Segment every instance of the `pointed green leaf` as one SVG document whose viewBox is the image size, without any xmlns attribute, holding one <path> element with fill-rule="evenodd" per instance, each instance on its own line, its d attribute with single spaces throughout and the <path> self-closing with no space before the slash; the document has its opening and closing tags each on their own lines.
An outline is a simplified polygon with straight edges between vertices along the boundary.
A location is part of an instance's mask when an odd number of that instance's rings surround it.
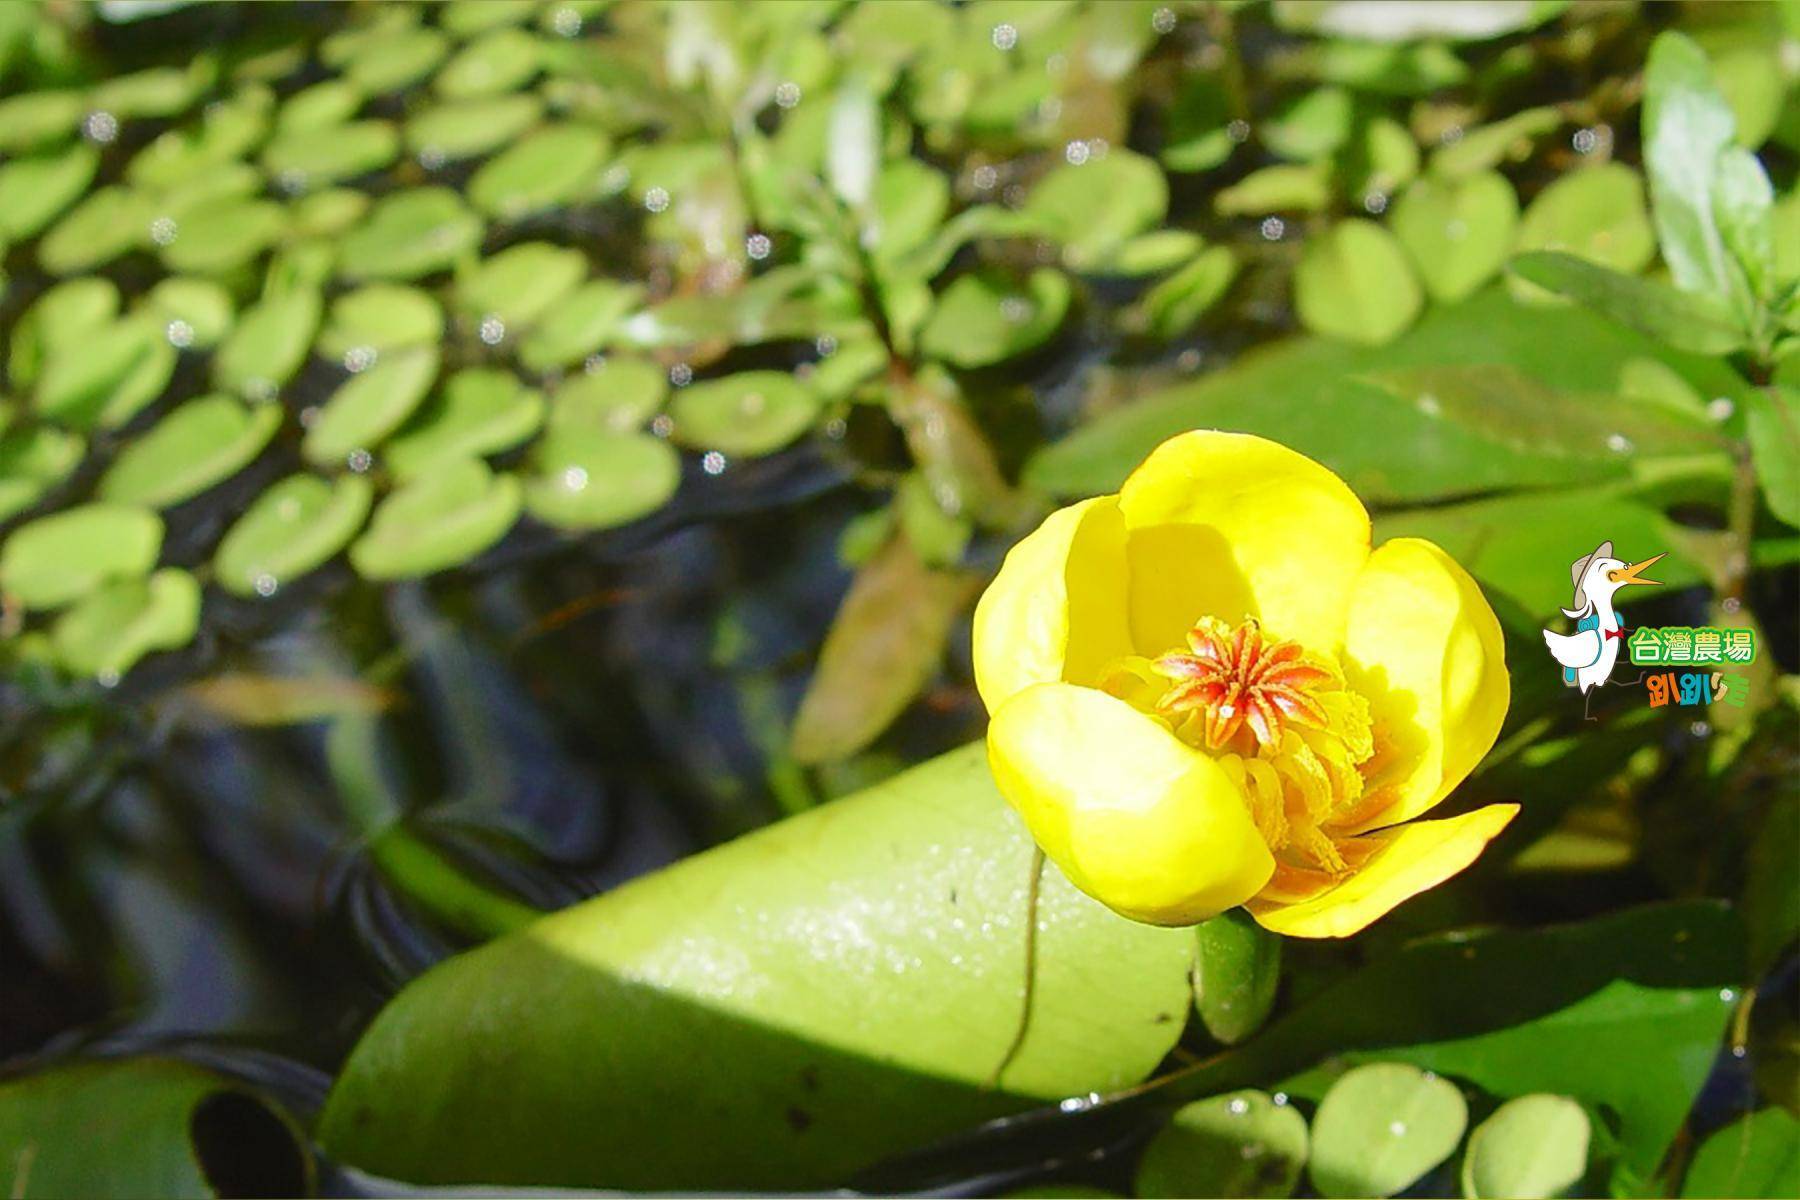
<svg viewBox="0 0 1800 1200">
<path fill-rule="evenodd" d="M 1682 292 L 1649 279 L 1623 274 L 1567 253 L 1537 252 L 1516 256 L 1509 265 L 1509 271 L 1521 278 L 1577 302 L 1678 349 L 1705 354 L 1724 354 L 1743 346 L 1744 336 L 1714 297 Z"/>
<path fill-rule="evenodd" d="M 127 445 L 99 481 L 98 494 L 102 500 L 158 508 L 172 507 L 227 479 L 255 459 L 280 426 L 284 414 L 279 406 L 270 404 L 247 406 L 233 396 L 214 394 L 186 402 Z"/>
</svg>

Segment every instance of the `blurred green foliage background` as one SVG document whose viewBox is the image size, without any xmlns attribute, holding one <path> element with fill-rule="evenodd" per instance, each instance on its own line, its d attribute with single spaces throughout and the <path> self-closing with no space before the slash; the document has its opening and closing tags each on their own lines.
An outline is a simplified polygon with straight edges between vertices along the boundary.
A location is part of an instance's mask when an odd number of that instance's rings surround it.
<svg viewBox="0 0 1800 1200">
<path fill-rule="evenodd" d="M 0 3 L 0 1056 L 0 1189 L 13 1196 L 403 1192 L 407 1182 L 648 1188 L 942 1187 L 956 1194 L 1800 1195 L 1800 792 L 1795 789 L 1800 656 L 1800 9 L 1765 3 L 644 2 L 215 3 Z M 1477 576 L 1506 627 L 1515 703 L 1500 745 L 1455 801 L 1522 800 L 1525 812 L 1478 869 L 1348 944 L 1286 946 L 1229 917 L 1166 938 L 1098 918 L 1055 887 L 1033 1082 L 995 1092 L 983 1080 L 1016 1021 L 1024 860 L 970 751 L 894 776 L 980 736 L 966 615 L 1008 546 L 1060 501 L 1108 490 L 1161 438 L 1198 426 L 1262 433 L 1330 465 L 1377 513 L 1377 536 L 1430 536 Z M 1649 709 L 1640 689 L 1608 689 L 1584 723 L 1543 648 L 1572 561 L 1608 539 L 1629 559 L 1669 552 L 1628 623 L 1752 627 L 1761 647 L 1735 703 Z M 558 917 L 538 936 L 535 918 L 786 816 L 796 823 Z M 844 966 L 841 933 L 875 910 L 893 974 Z M 740 959 L 763 990 L 724 1015 L 700 1001 Z M 711 947 L 665 979 L 655 957 L 672 944 Z"/>
</svg>

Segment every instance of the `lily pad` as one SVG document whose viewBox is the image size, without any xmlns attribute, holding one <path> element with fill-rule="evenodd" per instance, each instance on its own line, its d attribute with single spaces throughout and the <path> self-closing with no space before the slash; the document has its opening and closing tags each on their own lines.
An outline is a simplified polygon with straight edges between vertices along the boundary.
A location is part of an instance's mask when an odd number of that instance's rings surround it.
<svg viewBox="0 0 1800 1200">
<path fill-rule="evenodd" d="M 344 548 L 361 528 L 372 504 L 374 489 L 367 478 L 349 474 L 330 481 L 305 473 L 290 476 L 263 492 L 224 536 L 212 563 L 219 586 L 236 596 L 269 595 L 326 562 Z"/>
<path fill-rule="evenodd" d="M 1423 306 L 1423 294 L 1398 242 L 1386 229 L 1370 221 L 1357 219 L 1340 222 L 1320 236 L 1309 239 L 1294 277 L 1294 302 L 1299 317 L 1310 330 L 1346 341 L 1373 344 L 1389 342 L 1411 325 Z"/>
<path fill-rule="evenodd" d="M 37 247 L 38 263 L 49 273 L 59 275 L 73 274 L 100 266 L 149 243 L 153 234 L 148 203 L 140 193 L 120 185 L 94 191 L 45 234 Z"/>
<path fill-rule="evenodd" d="M 158 283 L 144 298 L 144 308 L 161 321 L 168 340 L 180 349 L 204 349 L 215 345 L 229 332 L 235 317 L 231 295 L 224 287 L 210 280 L 184 277 L 171 277 Z"/>
<path fill-rule="evenodd" d="M 211 373 L 214 386 L 259 401 L 273 398 L 304 362 L 321 317 L 322 300 L 316 291 L 300 289 L 272 295 L 247 308 L 214 357 Z"/>
<path fill-rule="evenodd" d="M 530 213 L 577 201 L 597 190 L 601 168 L 610 146 L 605 136 L 596 130 L 574 125 L 556 125 L 539 130 L 484 164 L 469 181 L 468 195 L 475 207 L 489 215 L 514 220 Z"/>
<path fill-rule="evenodd" d="M 1389 223 L 1433 299 L 1452 303 L 1471 294 L 1498 271 L 1509 253 L 1518 221 L 1518 203 L 1509 180 L 1495 172 L 1485 172 L 1454 181 L 1426 177 L 1409 188 L 1395 207 Z"/>
<path fill-rule="evenodd" d="M 413 280 L 446 268 L 479 245 L 484 231 L 480 219 L 466 208 L 457 193 L 446 188 L 414 188 L 387 196 L 376 204 L 362 223 L 343 238 L 340 260 L 345 274 L 357 279 Z"/>
<path fill-rule="evenodd" d="M 682 473 L 678 453 L 666 442 L 651 435 L 563 425 L 553 426 L 532 453 L 538 471 L 525 484 L 525 504 L 533 516 L 545 523 L 569 530 L 596 530 L 627 524 L 661 508 L 677 491 Z"/>
<path fill-rule="evenodd" d="M 535 95 L 525 93 L 470 100 L 441 103 L 423 110 L 409 119 L 403 132 L 408 150 L 428 165 L 483 156 L 516 140 L 540 120 L 544 103 Z"/>
<path fill-rule="evenodd" d="M 1581 1180 L 1586 1171 L 1591 1130 L 1588 1116 L 1580 1105 L 1569 1098 L 1547 1094 L 1532 1094 L 1509 1100 L 1471 1133 L 1461 1171 L 1463 1193 L 1467 1200 L 1486 1198 L 1512 1198 L 1516 1200 L 1546 1200 L 1563 1194 Z"/>
<path fill-rule="evenodd" d="M 113 580 L 144 576 L 154 566 L 162 544 L 163 525 L 159 517 L 145 509 L 97 502 L 36 519 L 12 532 L 0 553 L 0 592 L 29 609 L 52 609 L 64 606 Z"/>
<path fill-rule="evenodd" d="M 147 432 L 130 441 L 100 480 L 97 493 L 102 500 L 164 509 L 190 498 L 228 478 L 252 462 L 279 429 L 284 411 L 274 403 L 250 407 L 230 395 L 212 394 L 184 403 Z"/>
<path fill-rule="evenodd" d="M 65 149 L 43 155 L 15 159 L 0 166 L 0 241 L 21 241 L 36 234 L 84 194 L 92 180 L 99 165 L 99 151 L 87 143 L 78 143 Z"/>
<path fill-rule="evenodd" d="M 423 576 L 469 561 L 498 541 L 516 522 L 521 506 L 521 486 L 512 475 L 495 475 L 480 460 L 464 460 L 433 471 L 393 492 L 377 507 L 370 528 L 350 546 L 350 560 L 360 574 L 375 581 Z"/>
<path fill-rule="evenodd" d="M 1405 1063 L 1372 1063 L 1347 1071 L 1326 1093 L 1313 1120 L 1309 1176 L 1320 1193 L 1327 1197 L 1387 1197 L 1402 1191 L 1454 1152 L 1467 1126 L 1467 1106 L 1460 1091 L 1448 1081 Z"/>
<path fill-rule="evenodd" d="M 1309 1152 L 1306 1120 L 1294 1107 L 1278 1102 L 1262 1091 L 1246 1090 L 1194 1102 L 1180 1108 L 1146 1148 L 1135 1177 L 1133 1193 L 1146 1197 L 1204 1196 L 1285 1197 L 1292 1195 Z"/>
<path fill-rule="evenodd" d="M 451 377 L 441 392 L 428 399 L 383 450 L 382 458 L 396 477 L 403 480 L 424 474 L 437 464 L 498 453 L 519 445 L 536 433 L 543 423 L 545 404 L 540 392 L 523 387 L 509 371 L 485 368 L 466 369 Z"/>
<path fill-rule="evenodd" d="M 504 28 L 490 33 L 464 46 L 442 69 L 434 79 L 433 86 L 440 95 L 451 100 L 495 95 L 516 90 L 538 73 L 542 59 L 542 43 L 532 34 L 518 29 Z"/>
<path fill-rule="evenodd" d="M 34 407 L 46 417 L 77 428 L 114 427 L 124 424 L 160 395 L 174 372 L 178 355 L 163 329 L 151 315 L 135 314 L 89 330 L 90 337 L 61 344 L 45 364 L 35 390 Z"/>
<path fill-rule="evenodd" d="M 329 317 L 318 341 L 318 351 L 324 358 L 345 363 L 359 352 L 385 354 L 399 349 L 436 344 L 444 333 L 444 313 L 433 295 L 417 288 L 392 284 L 370 284 L 339 296 L 332 303 Z"/>
<path fill-rule="evenodd" d="M 190 643 L 197 629 L 201 602 L 200 587 L 189 571 L 165 567 L 144 579 L 120 579 L 92 592 L 60 615 L 51 629 L 51 643 L 61 664 L 73 674 L 115 681 L 142 658 L 156 651 L 177 649 Z"/>
<path fill-rule="evenodd" d="M 565 379 L 556 389 L 549 420 L 552 427 L 624 433 L 640 428 L 661 408 L 668 391 L 668 379 L 659 364 L 646 360 L 612 356 L 599 368 Z"/>
<path fill-rule="evenodd" d="M 642 285 L 609 279 L 597 279 L 587 282 L 563 299 L 526 334 L 518 349 L 519 362 L 528 369 L 541 372 L 576 364 L 610 345 L 613 334 L 644 297 Z"/>
<path fill-rule="evenodd" d="M 69 476 L 82 460 L 86 447 L 84 439 L 77 434 L 46 425 L 36 425 L 27 428 L 9 430 L 0 436 L 0 521 L 5 521 L 33 506 L 53 487 Z"/>
<path fill-rule="evenodd" d="M 727 455 L 753 457 L 771 453 L 789 444 L 812 427 L 821 405 L 817 397 L 787 373 L 756 369 L 694 384 L 678 392 L 671 405 L 676 437 L 690 447 L 721 452 Z"/>
<path fill-rule="evenodd" d="M 529 242 L 515 245 L 488 258 L 458 279 L 456 290 L 458 307 L 470 318 L 484 322 L 491 318 L 498 319 L 506 336 L 529 328 L 574 290 L 586 276 L 587 260 L 579 251 L 541 242 Z"/>
<path fill-rule="evenodd" d="M 960 276 L 940 295 L 920 335 L 919 344 L 925 355 L 968 369 L 998 363 L 1041 345 L 1059 328 L 1068 309 L 1072 290 L 1068 279 L 1058 271 L 1046 268 L 1033 271 L 1022 285 L 1004 273 L 986 271 Z"/>
<path fill-rule="evenodd" d="M 368 173 L 390 165 L 400 154 L 400 135 L 391 123 L 380 120 L 366 120 L 278 134 L 264 149 L 261 160 L 264 168 L 286 192 L 301 192 Z"/>
<path fill-rule="evenodd" d="M 304 458 L 317 465 L 336 465 L 344 462 L 355 450 L 371 451 L 411 415 L 435 382 L 440 362 L 439 349 L 434 345 L 392 353 L 342 384 L 325 402 L 305 434 L 301 447 Z"/>
</svg>

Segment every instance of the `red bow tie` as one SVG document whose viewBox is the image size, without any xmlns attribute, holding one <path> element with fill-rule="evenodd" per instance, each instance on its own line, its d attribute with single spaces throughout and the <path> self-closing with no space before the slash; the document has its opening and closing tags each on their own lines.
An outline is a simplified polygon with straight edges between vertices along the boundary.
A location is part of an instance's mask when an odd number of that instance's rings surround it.
<svg viewBox="0 0 1800 1200">
<path fill-rule="evenodd" d="M 1616 629 L 1603 630 L 1603 641 L 1609 638 L 1614 639 L 1625 640 L 1625 635 L 1623 631 L 1623 627 Z"/>
</svg>

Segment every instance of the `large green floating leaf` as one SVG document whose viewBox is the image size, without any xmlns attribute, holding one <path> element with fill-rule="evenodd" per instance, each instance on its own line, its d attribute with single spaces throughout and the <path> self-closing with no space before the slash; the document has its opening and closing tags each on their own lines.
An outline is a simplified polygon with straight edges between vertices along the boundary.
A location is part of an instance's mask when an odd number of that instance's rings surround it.
<svg viewBox="0 0 1800 1200">
<path fill-rule="evenodd" d="M 239 1188 L 264 1194 L 299 1195 L 312 1192 L 315 1170 L 309 1144 L 294 1122 L 254 1092 L 193 1065 L 170 1059 L 129 1059 L 69 1063 L 0 1082 L 0 1162 L 4 1162 L 10 1196 L 28 1200 L 81 1196 L 99 1200 L 126 1200 L 147 1195 L 210 1197 L 218 1194 L 218 1179 L 231 1177 Z M 234 1151 L 252 1144 L 259 1150 L 248 1159 Z"/>
<path fill-rule="evenodd" d="M 443 336 L 445 315 L 432 295 L 418 288 L 389 284 L 370 284 L 338 296 L 333 302 L 325 328 L 319 335 L 318 350 L 322 356 L 342 363 L 359 354 L 378 354 L 437 343 Z"/>
<path fill-rule="evenodd" d="M 53 487 L 69 476 L 85 455 L 85 440 L 78 435 L 47 425 L 38 425 L 25 429 L 9 430 L 0 435 L 0 521 L 7 520 L 35 504 Z"/>
<path fill-rule="evenodd" d="M 481 220 L 466 208 L 457 193 L 446 188 L 428 187 L 394 193 L 376 204 L 362 223 L 344 237 L 339 256 L 344 274 L 355 279 L 412 280 L 444 269 L 479 245 L 483 232 Z"/>
<path fill-rule="evenodd" d="M 98 494 L 102 500 L 164 509 L 190 498 L 233 475 L 254 460 L 278 430 L 284 413 L 278 405 L 264 404 L 251 407 L 229 395 L 213 394 L 184 403 L 147 432 L 130 442 L 100 480 Z"/>
<path fill-rule="evenodd" d="M 350 560 L 360 574 L 369 579 L 387 580 L 422 576 L 467 562 L 498 541 L 514 525 L 521 507 L 520 482 L 510 475 L 494 475 L 480 460 L 465 460 L 443 467 L 398 489 L 380 503 L 368 530 L 350 548 Z"/>
<path fill-rule="evenodd" d="M 381 457 L 397 478 L 406 479 L 426 473 L 437 464 L 498 453 L 517 446 L 536 433 L 544 421 L 544 400 L 540 393 L 522 386 L 511 373 L 501 370 L 478 368 L 465 370 L 452 376 L 440 393 L 430 398 L 383 450 Z"/>
<path fill-rule="evenodd" d="M 256 401 L 272 399 L 293 376 L 304 361 L 320 321 L 322 302 L 317 291 L 299 289 L 265 298 L 244 311 L 234 329 L 215 354 L 210 370 L 215 386 Z"/>
<path fill-rule="evenodd" d="M 721 451 L 727 455 L 753 457 L 772 453 L 794 441 L 812 427 L 821 406 L 816 396 L 791 376 L 779 371 L 743 371 L 692 385 L 678 392 L 671 403 L 675 436 L 686 445 L 700 449 Z"/>
<path fill-rule="evenodd" d="M 681 471 L 678 453 L 661 439 L 645 434 L 562 424 L 553 427 L 532 451 L 537 473 L 525 482 L 525 504 L 535 518 L 560 528 L 582 531 L 616 527 L 644 517 L 662 507 L 678 490 Z"/>
<path fill-rule="evenodd" d="M 90 593 L 59 616 L 51 630 L 51 643 L 61 665 L 72 674 L 115 681 L 142 658 L 156 651 L 178 649 L 190 643 L 197 629 L 200 610 L 200 587 L 191 574 L 178 568 L 164 568 L 144 579 L 120 579 Z"/>
<path fill-rule="evenodd" d="M 520 363 L 529 370 L 543 372 L 574 365 L 610 345 L 615 333 L 644 296 L 642 286 L 609 279 L 593 279 L 570 294 L 529 331 L 517 349 Z"/>
<path fill-rule="evenodd" d="M 533 94 L 520 94 L 437 104 L 420 112 L 408 121 L 404 133 L 407 148 L 427 164 L 478 157 L 512 142 L 537 123 L 543 112 L 543 102 Z"/>
<path fill-rule="evenodd" d="M 556 125 L 534 133 L 482 166 L 469 181 L 468 196 L 476 208 L 492 216 L 513 220 L 534 212 L 579 200 L 597 190 L 600 170 L 608 150 L 608 140 L 597 131 L 574 125 Z"/>
<path fill-rule="evenodd" d="M 416 981 L 378 1018 L 341 1073 L 319 1127 L 327 1150 L 366 1169 L 418 1181 L 667 1188 L 800 1188 L 837 1183 L 865 1163 L 1039 1100 L 1113 1088 L 1142 1079 L 1175 1042 L 1186 1002 L 1189 934 L 1123 920 L 1073 889 L 1052 867 L 1043 875 L 1031 1017 L 1022 1046 L 991 1089 L 1022 1014 L 1026 886 L 1034 852 L 1028 834 L 993 789 L 981 746 L 975 744 L 876 787 L 684 861 L 458 958 Z M 494 1020 L 495 1013 L 529 1013 L 531 1020 Z M 437 1096 L 429 1114 L 410 1098 Z"/>
<path fill-rule="evenodd" d="M 1387 1197 L 1403 1190 L 1450 1155 L 1460 1142 L 1467 1123 L 1467 1106 L 1461 1094 L 1452 1083 L 1403 1063 L 1375 1063 L 1351 1069 L 1325 1095 L 1314 1118 L 1309 1176 L 1324 1197 Z"/>
<path fill-rule="evenodd" d="M 1573 1099 L 1547 1094 L 1531 1094 L 1510 1100 L 1472 1132 L 1460 1174 L 1465 1200 L 1512 1198 L 1519 1200 L 1542 1200 L 1561 1195 L 1579 1181 L 1586 1171 L 1591 1128 L 1587 1114 Z"/>
<path fill-rule="evenodd" d="M 1789 1197 L 1800 1193 L 1800 1122 L 1784 1108 L 1770 1107 L 1743 1117 L 1709 1136 L 1699 1149 L 1688 1169 L 1681 1193 L 1682 1197 Z"/>
<path fill-rule="evenodd" d="M 485 260 L 457 281 L 457 302 L 464 314 L 479 322 L 500 321 L 501 329 L 483 328 L 483 340 L 491 340 L 530 328 L 575 288 L 586 275 L 586 259 L 579 251 L 541 242 L 518 243 Z"/>
<path fill-rule="evenodd" d="M 215 577 L 225 590 L 239 596 L 268 595 L 323 564 L 349 544 L 363 524 L 373 501 L 373 487 L 364 476 L 344 475 L 333 481 L 306 474 L 295 474 L 266 490 L 224 535 L 214 560 Z"/>
<path fill-rule="evenodd" d="M 37 519 L 13 531 L 0 551 L 0 592 L 29 609 L 59 608 L 114 580 L 143 576 L 154 566 L 162 544 L 163 524 L 156 515 L 144 509 L 111 504 L 88 504 Z"/>
<path fill-rule="evenodd" d="M 309 462 L 323 466 L 343 464 L 355 451 L 371 451 L 411 415 L 429 391 L 438 373 L 441 357 L 436 345 L 393 352 L 342 384 L 327 400 L 308 429 L 302 443 L 302 453 Z"/>
<path fill-rule="evenodd" d="M 1134 1179 L 1134 1194 L 1144 1197 L 1206 1196 L 1258 1197 L 1286 1197 L 1292 1194 L 1307 1158 L 1309 1141 L 1306 1121 L 1296 1109 L 1260 1091 L 1246 1090 L 1191 1103 L 1180 1108 L 1146 1148 Z"/>
<path fill-rule="evenodd" d="M 1061 324 L 1069 306 L 1072 288 L 1062 273 L 1047 268 L 1033 271 L 1022 285 L 998 272 L 979 272 L 958 277 L 938 299 L 920 335 L 919 344 L 925 354 L 959 367 L 974 368 L 1001 362 L 1043 344 Z"/>
<path fill-rule="evenodd" d="M 1355 343 L 1378 344 L 1390 341 L 1412 324 L 1424 303 L 1420 288 L 1397 241 L 1386 229 L 1372 222 L 1358 219 L 1339 223 L 1320 236 L 1308 240 L 1294 277 L 1294 304 L 1301 321 L 1312 331 Z"/>
<path fill-rule="evenodd" d="M 63 150 L 46 155 L 12 160 L 0 166 L 0 241 L 19 241 L 36 234 L 79 198 L 91 183 L 99 164 L 99 151 L 86 143 L 78 143 Z"/>
<path fill-rule="evenodd" d="M 1518 218 L 1518 204 L 1510 182 L 1496 172 L 1485 172 L 1457 182 L 1426 178 L 1410 187 L 1395 207 L 1390 224 L 1434 300 L 1455 303 L 1473 293 L 1497 272 L 1509 252 Z"/>
<path fill-rule="evenodd" d="M 1583 397 L 1613 393 L 1626 363 L 1648 359 L 1670 365 L 1704 395 L 1740 396 L 1744 384 L 1714 358 L 1689 357 L 1581 308 L 1521 305 L 1494 287 L 1459 305 L 1435 309 L 1408 335 L 1384 347 L 1370 349 L 1303 338 L 1257 350 L 1226 369 L 1119 409 L 1037 453 L 1025 469 L 1026 482 L 1059 495 L 1080 496 L 1112 491 L 1161 440 L 1193 428 L 1218 428 L 1273 437 L 1330 466 L 1368 503 L 1390 504 L 1517 487 L 1573 485 L 1624 476 L 1632 459 L 1607 444 L 1608 455 L 1572 458 L 1552 440 L 1546 453 L 1519 453 L 1520 438 L 1543 437 L 1545 422 L 1515 430 L 1497 444 L 1490 424 L 1472 428 L 1420 404 L 1422 393 L 1406 395 L 1366 382 L 1399 371 L 1507 366 L 1538 383 Z M 1451 414 L 1475 413 L 1473 404 Z"/>
</svg>

